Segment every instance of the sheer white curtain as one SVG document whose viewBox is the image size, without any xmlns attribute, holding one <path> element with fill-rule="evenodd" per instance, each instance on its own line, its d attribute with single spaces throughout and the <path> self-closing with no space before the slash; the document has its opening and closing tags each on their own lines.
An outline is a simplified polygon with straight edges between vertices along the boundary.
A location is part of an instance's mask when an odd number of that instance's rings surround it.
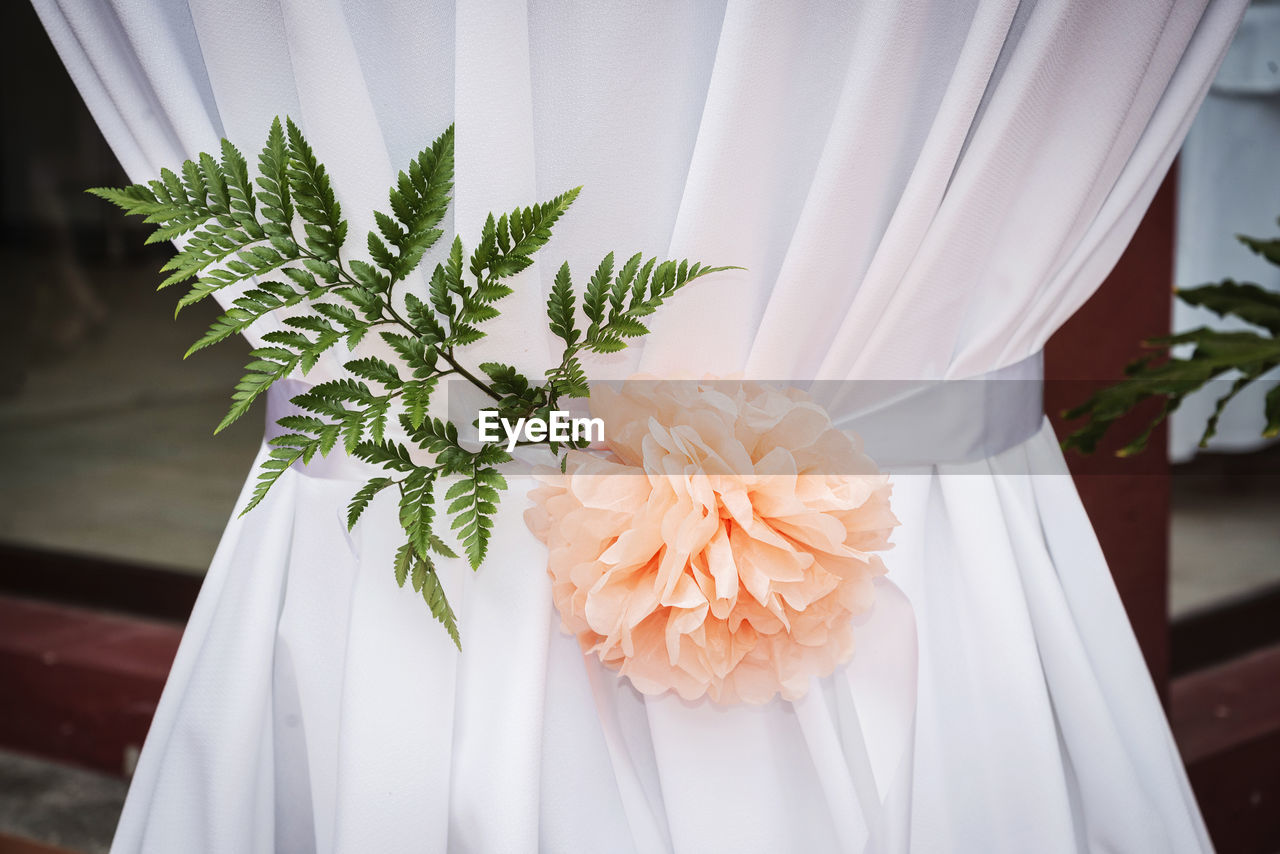
<svg viewBox="0 0 1280 854">
<path fill-rule="evenodd" d="M 531 3 L 298 2 L 81 3 L 35 0 L 45 25 L 127 171 L 140 180 L 225 136 L 251 147 L 278 112 L 298 118 L 332 173 L 355 235 L 368 226 L 395 169 L 450 121 L 458 121 L 457 229 L 473 241 L 484 212 L 586 185 L 545 254 L 586 274 L 605 250 L 645 251 L 747 267 L 704 282 L 664 310 L 644 347 L 590 366 L 596 376 L 692 370 L 799 379 L 966 378 L 1034 360 L 1045 340 L 1092 292 L 1120 254 L 1170 163 L 1242 14 L 1243 0 L 881 2 Z M 638 695 L 555 630 L 541 544 L 523 528 L 523 483 L 512 484 L 485 569 L 444 568 L 467 647 L 459 656 L 414 596 L 395 587 L 388 568 L 399 530 L 392 503 L 376 502 L 351 536 L 340 520 L 353 483 L 290 471 L 258 510 L 230 524 L 206 581 L 138 767 L 115 846 L 120 851 L 830 851 L 1199 851 L 1209 847 L 1164 719 L 1096 541 L 1048 427 L 991 459 L 924 466 L 897 479 L 890 579 L 850 666 L 818 684 L 801 703 L 727 708 Z M 551 351 L 539 321 L 553 266 L 527 271 L 481 355 L 539 369 Z"/>
</svg>

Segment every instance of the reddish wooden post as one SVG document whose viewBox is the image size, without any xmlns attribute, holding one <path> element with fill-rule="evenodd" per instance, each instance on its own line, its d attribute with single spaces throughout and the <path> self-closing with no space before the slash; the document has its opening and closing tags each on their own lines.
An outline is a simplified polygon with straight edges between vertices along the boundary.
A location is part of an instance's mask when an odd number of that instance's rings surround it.
<svg viewBox="0 0 1280 854">
<path fill-rule="evenodd" d="M 1122 444 L 1116 432 L 1131 438 L 1152 410 L 1148 408 L 1120 423 L 1092 459 L 1070 452 L 1067 456 L 1078 489 L 1092 521 L 1154 679 L 1163 696 L 1167 694 L 1169 660 L 1168 549 L 1170 482 L 1165 429 L 1156 430 L 1145 453 L 1132 459 L 1116 459 L 1113 451 Z M 1120 261 L 1097 292 L 1051 339 L 1046 349 L 1046 408 L 1060 437 L 1066 434 L 1059 412 L 1082 401 L 1093 387 L 1120 379 L 1123 366 L 1138 355 L 1140 339 L 1167 334 L 1171 324 L 1175 219 L 1175 170 L 1171 170 Z"/>
</svg>

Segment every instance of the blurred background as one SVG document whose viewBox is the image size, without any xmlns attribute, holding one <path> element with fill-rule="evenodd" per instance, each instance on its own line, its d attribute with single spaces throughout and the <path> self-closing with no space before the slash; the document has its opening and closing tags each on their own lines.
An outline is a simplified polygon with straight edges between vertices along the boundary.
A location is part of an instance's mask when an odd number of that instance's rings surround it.
<svg viewBox="0 0 1280 854">
<path fill-rule="evenodd" d="M 176 294 L 154 290 L 171 247 L 142 247 L 146 231 L 83 189 L 127 183 L 27 3 L 0 3 L 3 132 L 0 153 L 0 266 L 5 272 L 0 328 L 0 851 L 106 851 L 134 762 L 190 608 L 261 440 L 261 418 L 246 417 L 215 438 L 213 433 L 248 354 L 243 341 L 231 340 L 182 362 L 181 355 L 215 316 L 209 303 L 172 317 Z M 1261 439 L 1263 389 L 1234 403 L 1209 450 L 1195 446 L 1214 396 L 1189 402 L 1141 460 L 1071 459 L 1074 472 L 1159 687 L 1216 843 L 1222 851 L 1280 851 L 1280 448 Z M 1051 416 L 1119 374 L 1142 338 L 1218 320 L 1173 306 L 1171 287 L 1235 277 L 1280 290 L 1279 270 L 1239 247 L 1232 234 L 1274 237 L 1280 229 L 1280 4 L 1253 7 L 1179 159 L 1126 255 L 1094 299 L 1055 338 L 1047 351 Z"/>
</svg>

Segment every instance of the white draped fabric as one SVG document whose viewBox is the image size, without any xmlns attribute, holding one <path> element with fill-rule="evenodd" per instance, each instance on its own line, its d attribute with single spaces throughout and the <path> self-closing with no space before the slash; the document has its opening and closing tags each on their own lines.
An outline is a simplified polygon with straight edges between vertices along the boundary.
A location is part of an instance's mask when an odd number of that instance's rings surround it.
<svg viewBox="0 0 1280 854">
<path fill-rule="evenodd" d="M 661 312 L 645 345 L 591 365 L 592 374 L 739 372 L 768 379 L 965 378 L 1032 358 L 1113 266 L 1167 169 L 1242 14 L 1243 0 L 605 3 L 287 1 L 162 3 L 35 0 L 48 31 L 126 170 L 141 180 L 226 136 L 251 148 L 277 113 L 296 117 L 331 170 L 354 235 L 367 228 L 396 168 L 455 118 L 459 127 L 455 227 L 472 243 L 484 214 L 584 184 L 584 192 L 473 357 L 545 368 L 552 348 L 540 317 L 555 265 L 567 259 L 582 279 L 608 249 L 691 257 L 748 268 L 703 281 Z M 400 533 L 392 502 L 379 500 L 351 535 L 341 519 L 353 482 L 289 471 L 259 509 L 229 525 L 190 622 L 135 775 L 115 851 L 790 852 L 839 851 L 1205 851 L 1209 846 L 1165 720 L 1092 531 L 1047 427 L 992 459 L 920 467 L 895 479 L 896 533 L 889 578 L 849 667 L 816 684 L 802 702 L 728 708 L 639 695 L 556 630 L 543 549 L 521 522 L 526 483 L 511 484 L 483 570 L 446 565 L 444 582 L 459 613 L 465 651 L 458 654 L 416 596 L 396 588 L 389 564 Z"/>
</svg>

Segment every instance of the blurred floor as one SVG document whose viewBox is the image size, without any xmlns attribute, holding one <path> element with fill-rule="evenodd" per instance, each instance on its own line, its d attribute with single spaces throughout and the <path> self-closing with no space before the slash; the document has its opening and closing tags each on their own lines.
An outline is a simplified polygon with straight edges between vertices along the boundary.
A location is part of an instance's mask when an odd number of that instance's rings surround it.
<svg viewBox="0 0 1280 854">
<path fill-rule="evenodd" d="M 5 836 L 34 841 L 81 854 L 94 854 L 107 851 L 122 807 L 127 785 L 122 779 L 0 750 L 0 852 L 25 850 L 11 843 L 7 848 Z"/>
<path fill-rule="evenodd" d="M 25 384 L 16 395 L 0 400 L 0 540 L 29 546 L 98 555 L 203 574 L 250 468 L 262 435 L 261 410 L 256 409 L 218 436 L 212 435 L 247 359 L 247 346 L 239 339 L 223 342 L 183 361 L 181 356 L 215 316 L 211 302 L 186 309 L 175 321 L 171 313 L 182 288 L 155 293 L 156 265 L 95 267 L 90 277 L 110 311 L 99 331 L 63 353 L 28 368 Z M 40 264 L 20 268 L 30 287 L 39 287 Z"/>
<path fill-rule="evenodd" d="M 1226 455 L 1198 460 L 1192 473 L 1186 473 L 1186 467 L 1175 468 L 1171 493 L 1170 610 L 1174 618 L 1229 601 L 1242 599 L 1254 592 L 1280 586 L 1280 460 L 1280 447 L 1223 460 Z M 1215 467 L 1221 468 L 1213 474 L 1202 473 Z"/>
</svg>

